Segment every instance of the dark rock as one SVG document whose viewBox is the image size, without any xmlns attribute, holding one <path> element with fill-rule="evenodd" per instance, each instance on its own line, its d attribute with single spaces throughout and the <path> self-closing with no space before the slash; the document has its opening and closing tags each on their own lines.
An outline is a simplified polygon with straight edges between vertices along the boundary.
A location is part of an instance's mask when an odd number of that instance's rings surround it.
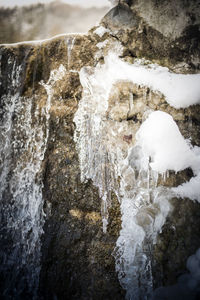
<svg viewBox="0 0 200 300">
<path fill-rule="evenodd" d="M 105 16 L 102 20 L 102 23 L 105 23 L 109 28 L 113 30 L 122 29 L 131 29 L 136 26 L 136 23 L 135 16 L 131 10 L 127 5 L 122 4 L 118 4 L 118 5 L 110 10 Z"/>
</svg>

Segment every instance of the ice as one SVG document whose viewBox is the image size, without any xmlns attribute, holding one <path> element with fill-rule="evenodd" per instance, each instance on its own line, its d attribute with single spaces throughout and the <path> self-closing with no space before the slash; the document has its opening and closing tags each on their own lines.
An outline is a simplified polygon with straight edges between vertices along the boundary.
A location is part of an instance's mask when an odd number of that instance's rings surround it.
<svg viewBox="0 0 200 300">
<path fill-rule="evenodd" d="M 168 114 L 164 112 L 160 111 L 155 111 L 150 114 L 146 121 L 144 121 L 136 135 L 137 143 L 142 149 L 143 155 L 146 159 L 143 166 L 144 170 L 146 168 L 145 164 L 151 157 L 151 162 L 150 164 L 151 168 L 159 173 L 163 174 L 167 172 L 167 170 L 173 170 L 176 172 L 186 169 L 186 168 L 196 166 L 196 164 L 200 162 L 196 155 L 193 152 L 181 134 L 178 127 L 172 117 Z"/>
<path fill-rule="evenodd" d="M 74 37 L 72 36 L 68 37 L 67 36 L 66 40 L 68 52 L 67 54 L 68 60 L 68 70 L 70 65 L 71 59 L 71 53 L 73 49 L 76 38 L 74 35 Z"/>
<path fill-rule="evenodd" d="M 144 121 L 140 128 L 133 123 L 126 120 L 119 122 L 108 117 L 109 97 L 112 93 L 113 86 L 119 81 L 131 82 L 139 86 L 145 86 L 156 92 L 162 93 L 169 104 L 175 107 L 185 107 L 199 102 L 200 80 L 200 75 L 188 75 L 174 74 L 167 69 L 138 59 L 131 65 L 117 58 L 122 49 L 118 43 L 115 49 L 104 58 L 106 64 L 98 64 L 95 68 L 89 67 L 82 68 L 79 74 L 83 89 L 82 98 L 74 118 L 76 129 L 74 139 L 77 145 L 82 181 L 92 180 L 94 185 L 98 187 L 100 196 L 102 200 L 102 208 L 101 212 L 104 233 L 109 222 L 108 210 L 111 204 L 110 192 L 114 191 L 118 198 L 120 204 L 122 217 L 122 228 L 113 254 L 116 262 L 116 269 L 120 283 L 126 291 L 126 299 L 151 299 L 153 284 L 151 266 L 152 248 L 171 208 L 168 200 L 175 195 L 175 191 L 162 186 L 158 187 L 157 183 L 159 174 L 166 178 L 170 169 L 176 172 L 191 167 L 196 176 L 199 171 L 199 156 L 200 150 L 191 146 L 182 136 L 177 125 L 170 115 L 161 111 L 153 112 L 147 109 L 143 116 Z M 134 99 L 130 95 L 129 104 L 129 111 L 134 104 Z M 103 29 L 98 29 L 100 33 L 105 33 Z"/>
</svg>

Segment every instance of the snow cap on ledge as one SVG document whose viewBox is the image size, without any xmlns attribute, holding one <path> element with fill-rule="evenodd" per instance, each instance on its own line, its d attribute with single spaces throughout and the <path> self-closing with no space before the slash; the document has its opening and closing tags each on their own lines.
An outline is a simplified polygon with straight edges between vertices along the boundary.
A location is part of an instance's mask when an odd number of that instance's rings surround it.
<svg viewBox="0 0 200 300">
<path fill-rule="evenodd" d="M 108 78 L 107 85 L 108 90 L 110 91 L 113 83 L 119 80 L 123 80 L 130 81 L 134 83 L 142 86 L 146 86 L 156 92 L 159 92 L 165 96 L 165 98 L 169 105 L 177 109 L 182 108 L 186 108 L 192 105 L 200 104 L 200 74 L 178 74 L 170 72 L 168 68 L 160 66 L 156 64 L 151 64 L 146 62 L 142 60 L 136 60 L 134 64 L 130 64 L 120 59 L 116 54 L 111 52 L 105 59 L 105 65 L 100 66 L 100 69 L 105 72 L 101 72 L 104 74 L 102 80 L 106 81 L 106 78 Z M 104 85 L 106 84 L 104 81 Z"/>
</svg>

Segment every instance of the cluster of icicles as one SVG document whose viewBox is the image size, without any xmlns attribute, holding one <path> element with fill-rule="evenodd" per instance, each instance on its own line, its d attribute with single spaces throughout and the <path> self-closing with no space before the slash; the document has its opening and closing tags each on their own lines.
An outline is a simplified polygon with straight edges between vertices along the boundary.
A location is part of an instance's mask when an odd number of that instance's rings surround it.
<svg viewBox="0 0 200 300">
<path fill-rule="evenodd" d="M 174 87 L 174 96 L 178 102 L 178 106 L 189 106 L 185 98 L 181 101 L 182 91 L 180 82 L 187 82 L 187 75 L 174 76 L 164 68 L 153 65 L 145 67 L 137 62 L 134 66 L 121 61 L 115 54 L 111 53 L 105 58 L 105 65 L 99 65 L 95 68 L 85 67 L 80 71 L 80 78 L 83 89 L 82 98 L 74 118 L 76 125 L 75 139 L 79 155 L 82 182 L 92 178 L 93 183 L 99 188 L 99 193 L 102 200 L 102 213 L 103 229 L 104 233 L 108 224 L 108 210 L 111 203 L 110 194 L 113 190 L 117 196 L 121 206 L 122 226 L 118 240 L 113 254 L 116 260 L 116 268 L 120 283 L 126 291 L 126 299 L 152 299 L 153 283 L 151 268 L 152 247 L 156 240 L 157 235 L 161 230 L 170 209 L 169 199 L 177 193 L 184 197 L 184 189 L 190 194 L 190 188 L 179 187 L 173 190 L 157 185 L 157 180 L 160 173 L 165 177 L 169 170 L 179 171 L 188 167 L 192 168 L 198 182 L 199 170 L 196 166 L 200 166 L 199 149 L 192 149 L 184 139 L 172 117 L 165 112 L 157 111 L 146 112 L 145 120 L 141 127 L 136 129 L 131 121 L 124 120 L 120 122 L 108 118 L 109 98 L 113 86 L 118 80 L 129 81 L 155 90 L 160 77 L 160 83 L 161 91 L 172 104 L 174 100 L 173 96 L 167 89 L 172 78 Z M 194 77 L 196 92 L 194 101 L 199 102 L 197 98 L 200 76 Z M 189 84 L 192 78 L 189 76 Z M 182 158 L 179 154 L 184 153 Z"/>
</svg>

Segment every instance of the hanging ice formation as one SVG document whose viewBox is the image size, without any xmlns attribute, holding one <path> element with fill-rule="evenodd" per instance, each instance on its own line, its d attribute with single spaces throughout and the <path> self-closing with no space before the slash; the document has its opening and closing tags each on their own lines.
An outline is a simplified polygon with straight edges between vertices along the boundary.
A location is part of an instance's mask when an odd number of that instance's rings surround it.
<svg viewBox="0 0 200 300">
<path fill-rule="evenodd" d="M 74 35 L 74 37 L 72 36 L 67 37 L 69 36 L 66 37 L 66 42 L 68 51 L 67 55 L 68 59 L 68 68 L 69 70 L 71 59 L 71 53 L 73 49 L 76 38 Z"/>
<path fill-rule="evenodd" d="M 4 246 L 0 251 L 1 267 L 1 273 L 6 277 L 1 279 L 6 282 L 3 297 L 14 297 L 18 299 L 25 296 L 36 297 L 40 270 L 40 238 L 43 231 L 44 217 L 43 206 L 41 169 L 47 145 L 49 130 L 49 113 L 51 105 L 51 99 L 55 82 L 64 76 L 65 70 L 62 64 L 59 69 L 51 72 L 50 77 L 47 83 L 41 82 L 47 93 L 46 103 L 40 104 L 36 95 L 29 98 L 20 95 L 24 73 L 25 62 L 19 65 L 16 59 L 10 55 L 8 59 L 8 66 L 11 71 L 7 78 L 8 93 L 1 96 L 1 106 L 0 113 L 1 117 L 0 130 L 0 160 L 1 164 L 0 175 L 0 210 L 1 224 L 0 237 Z"/>
<path fill-rule="evenodd" d="M 132 300 L 145 299 L 150 299 L 152 294 L 151 249 L 156 240 L 157 233 L 160 232 L 170 209 L 169 200 L 172 193 L 168 189 L 161 186 L 157 187 L 157 180 L 159 173 L 166 176 L 168 170 L 180 171 L 189 166 L 193 166 L 200 160 L 193 152 L 182 137 L 176 124 L 171 116 L 163 112 L 144 111 L 144 119 L 148 118 L 139 129 L 138 123 L 128 121 L 131 111 L 135 109 L 135 97 L 130 93 L 129 98 L 118 106 L 115 102 L 115 96 L 116 84 L 120 85 L 121 81 L 149 87 L 163 93 L 169 103 L 181 107 L 190 105 L 183 96 L 180 81 L 190 80 L 190 75 L 183 75 L 179 77 L 170 73 L 167 69 L 154 65 L 144 66 L 140 61 L 130 65 L 122 61 L 114 54 L 110 53 L 105 59 L 105 64 L 99 65 L 95 68 L 85 67 L 80 71 L 80 78 L 83 89 L 82 98 L 74 118 L 76 125 L 75 140 L 78 148 L 82 182 L 92 178 L 94 185 L 98 187 L 100 196 L 102 200 L 102 213 L 103 229 L 104 233 L 108 224 L 108 211 L 111 204 L 110 194 L 113 190 L 117 196 L 121 206 L 122 220 L 122 226 L 114 253 L 119 280 L 122 286 L 126 291 L 126 299 Z M 184 147 L 185 155 L 178 166 L 176 160 L 178 152 L 173 155 L 174 147 Z M 194 101 L 198 102 L 199 76 L 196 74 L 194 90 Z M 173 78 L 174 84 L 174 97 L 169 93 L 167 88 Z M 164 149 L 161 144 L 165 139 Z"/>
</svg>

